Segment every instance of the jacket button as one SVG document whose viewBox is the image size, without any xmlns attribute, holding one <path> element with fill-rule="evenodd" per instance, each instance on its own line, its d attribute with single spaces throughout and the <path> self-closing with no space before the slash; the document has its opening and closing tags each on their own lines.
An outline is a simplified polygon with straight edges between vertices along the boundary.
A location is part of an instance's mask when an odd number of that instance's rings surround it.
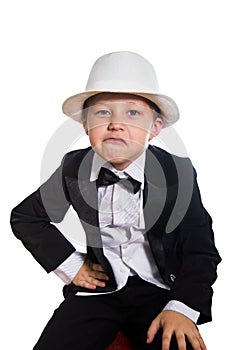
<svg viewBox="0 0 233 350">
<path fill-rule="evenodd" d="M 169 275 L 171 282 L 174 282 L 176 278 L 177 277 L 173 274 L 170 274 L 170 277 Z"/>
</svg>

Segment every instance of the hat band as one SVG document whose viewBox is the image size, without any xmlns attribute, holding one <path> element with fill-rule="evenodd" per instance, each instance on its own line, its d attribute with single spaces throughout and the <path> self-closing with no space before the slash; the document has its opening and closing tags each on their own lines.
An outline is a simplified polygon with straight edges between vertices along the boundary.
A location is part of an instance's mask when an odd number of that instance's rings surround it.
<svg viewBox="0 0 233 350">
<path fill-rule="evenodd" d="M 154 85 L 155 86 L 143 86 L 143 84 L 142 83 L 138 84 L 138 87 L 135 87 L 135 81 L 133 84 L 132 81 L 124 80 L 126 81 L 118 80 L 103 80 L 101 81 L 97 81 L 88 83 L 86 88 L 86 92 L 91 91 L 102 91 L 123 92 L 128 92 L 143 93 L 154 94 L 158 93 L 158 86 Z"/>
</svg>

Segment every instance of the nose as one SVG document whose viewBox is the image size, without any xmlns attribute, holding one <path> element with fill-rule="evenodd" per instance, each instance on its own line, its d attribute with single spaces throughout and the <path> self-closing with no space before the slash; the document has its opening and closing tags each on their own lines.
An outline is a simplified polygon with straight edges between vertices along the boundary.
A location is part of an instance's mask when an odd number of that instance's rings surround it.
<svg viewBox="0 0 233 350">
<path fill-rule="evenodd" d="M 119 113 L 114 113 L 114 115 L 113 113 L 109 122 L 108 129 L 111 130 L 124 130 L 124 121 L 122 115 Z"/>
</svg>

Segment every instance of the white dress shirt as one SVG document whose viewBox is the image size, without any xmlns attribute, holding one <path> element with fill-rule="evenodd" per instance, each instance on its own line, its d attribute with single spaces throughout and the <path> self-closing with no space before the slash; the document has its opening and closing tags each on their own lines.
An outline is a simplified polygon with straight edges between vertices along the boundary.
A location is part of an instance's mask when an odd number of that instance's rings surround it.
<svg viewBox="0 0 233 350">
<path fill-rule="evenodd" d="M 136 275 L 149 282 L 156 285 L 161 288 L 171 289 L 162 279 L 154 260 L 145 231 L 145 225 L 143 211 L 144 168 L 145 164 L 145 152 L 140 156 L 123 171 L 118 171 L 109 163 L 108 163 L 96 153 L 94 155 L 91 174 L 90 181 L 95 181 L 98 177 L 100 169 L 103 166 L 115 173 L 120 178 L 126 178 L 128 175 L 141 183 L 141 189 L 135 194 L 128 191 L 120 182 L 111 185 L 98 188 L 98 205 L 100 229 L 104 253 L 107 258 L 110 262 L 115 276 L 118 290 L 125 286 L 129 276 Z M 70 283 L 73 279 L 86 258 L 86 254 L 76 251 L 57 268 L 55 272 L 66 284 Z M 165 306 L 164 310 L 171 310 L 179 312 L 187 316 L 195 323 L 199 316 L 199 312 L 195 311 L 179 301 L 172 300 Z M 88 293 L 78 292 L 78 295 L 90 296 L 104 293 Z"/>
</svg>

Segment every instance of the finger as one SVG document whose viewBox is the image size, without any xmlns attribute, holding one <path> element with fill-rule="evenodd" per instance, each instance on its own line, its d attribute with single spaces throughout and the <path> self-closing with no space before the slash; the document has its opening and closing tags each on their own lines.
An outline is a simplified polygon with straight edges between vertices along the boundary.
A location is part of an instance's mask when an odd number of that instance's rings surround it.
<svg viewBox="0 0 233 350">
<path fill-rule="evenodd" d="M 104 280 L 108 281 L 109 279 L 109 278 L 106 274 L 101 272 L 91 271 L 89 274 L 90 277 L 100 280 Z"/>
<path fill-rule="evenodd" d="M 207 350 L 207 348 L 201 335 L 197 329 L 197 338 L 201 347 L 202 350 Z"/>
<path fill-rule="evenodd" d="M 94 290 L 95 288 L 96 290 L 96 285 L 88 282 L 84 280 L 79 280 L 75 282 L 75 285 L 85 288 Z"/>
<path fill-rule="evenodd" d="M 105 287 L 106 285 L 106 283 L 105 282 L 100 280 L 97 278 L 90 276 L 89 276 L 84 280 L 90 284 L 100 287 Z"/>
<path fill-rule="evenodd" d="M 178 348 L 180 350 L 186 350 L 186 341 L 184 333 L 178 333 L 177 332 L 176 337 Z"/>
<path fill-rule="evenodd" d="M 104 270 L 100 264 L 95 264 L 93 263 L 91 267 L 92 267 L 92 270 L 97 271 L 104 272 Z"/>
<path fill-rule="evenodd" d="M 104 271 L 103 267 L 99 264 L 93 263 L 91 260 L 87 259 L 86 262 L 87 265 L 91 270 L 96 271 L 104 272 Z"/>
<path fill-rule="evenodd" d="M 90 289 L 96 289 L 96 287 L 105 287 L 105 282 L 100 281 L 97 279 L 91 277 L 87 277 L 84 279 L 78 279 L 78 281 L 75 281 L 75 284 L 82 287 Z"/>
<path fill-rule="evenodd" d="M 103 280 L 109 280 L 109 278 L 105 272 L 104 271 L 101 265 L 99 264 L 95 264 L 90 261 L 88 261 L 88 265 L 90 273 L 89 273 L 92 277 Z"/>
<path fill-rule="evenodd" d="M 187 334 L 187 338 L 191 344 L 194 350 L 205 350 L 207 349 L 205 344 L 198 330 L 197 329 L 195 333 L 194 331 L 191 335 L 189 334 Z"/>
<path fill-rule="evenodd" d="M 147 335 L 147 343 L 151 343 L 153 340 L 155 335 L 158 331 L 158 330 L 160 327 L 159 321 L 156 318 L 151 324 L 148 330 Z"/>
<path fill-rule="evenodd" d="M 168 350 L 170 349 L 170 345 L 172 334 L 171 332 L 165 331 L 163 332 L 162 341 L 162 350 Z"/>
</svg>

